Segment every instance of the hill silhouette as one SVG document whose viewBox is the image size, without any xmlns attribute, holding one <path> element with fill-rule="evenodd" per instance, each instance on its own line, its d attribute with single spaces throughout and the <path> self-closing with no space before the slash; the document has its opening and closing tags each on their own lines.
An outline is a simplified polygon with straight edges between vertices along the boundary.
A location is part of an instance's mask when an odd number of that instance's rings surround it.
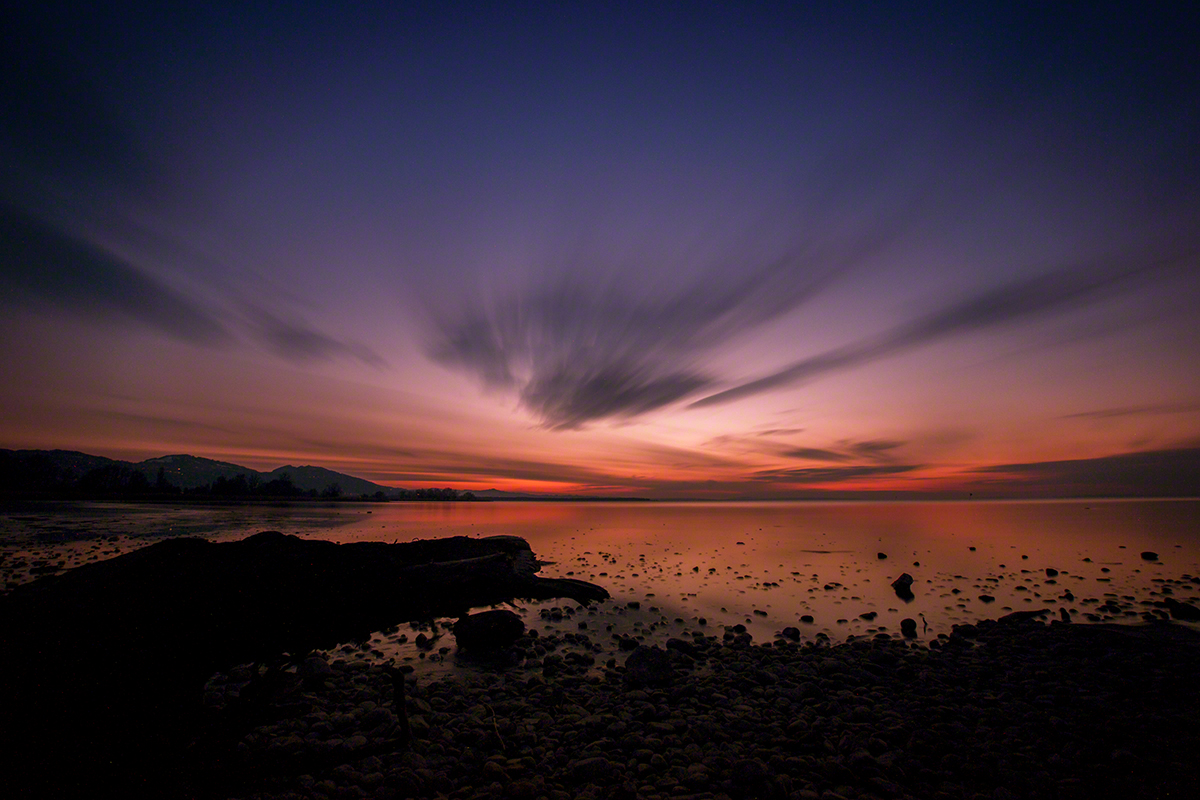
<svg viewBox="0 0 1200 800">
<path fill-rule="evenodd" d="M 283 466 L 269 472 L 260 472 L 240 465 L 184 454 L 162 456 L 134 463 L 68 450 L 0 450 L 0 491 L 11 494 L 211 494 L 219 496 L 257 495 L 274 496 L 318 496 L 330 499 L 368 497 L 375 499 L 398 499 L 413 493 L 316 466 Z"/>
</svg>

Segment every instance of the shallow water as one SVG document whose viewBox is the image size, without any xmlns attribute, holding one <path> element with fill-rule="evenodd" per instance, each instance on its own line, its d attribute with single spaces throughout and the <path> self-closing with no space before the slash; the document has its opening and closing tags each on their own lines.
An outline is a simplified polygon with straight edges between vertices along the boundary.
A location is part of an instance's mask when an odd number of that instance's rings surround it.
<svg viewBox="0 0 1200 800">
<path fill-rule="evenodd" d="M 1089 613 L 1133 622 L 1165 595 L 1186 602 L 1200 601 L 1200 501 L 1148 501 L 797 503 L 357 503 L 171 507 L 154 505 L 39 503 L 5 507 L 0 513 L 0 541 L 6 580 L 24 581 L 33 562 L 67 567 L 124 552 L 165 536 L 196 535 L 220 541 L 270 529 L 337 541 L 403 541 L 452 535 L 516 534 L 529 541 L 549 577 L 578 577 L 606 586 L 614 599 L 600 608 L 548 619 L 553 602 L 521 606 L 529 624 L 545 633 L 586 631 L 596 642 L 624 632 L 654 641 L 700 629 L 719 634 L 723 625 L 744 624 L 756 641 L 769 640 L 786 626 L 798 626 L 807 639 L 823 633 L 835 639 L 886 632 L 898 635 L 901 618 L 917 618 L 922 639 L 949 632 L 951 624 L 998 616 L 1011 610 L 1066 609 L 1079 620 Z M 393 634 L 377 636 L 362 653 L 420 661 L 417 651 Z M 890 587 L 901 573 L 912 575 L 914 598 L 906 603 Z M 1096 609 L 1111 598 L 1124 606 L 1123 612 L 1101 614 Z M 1143 550 L 1158 553 L 1156 561 L 1142 559 Z"/>
</svg>

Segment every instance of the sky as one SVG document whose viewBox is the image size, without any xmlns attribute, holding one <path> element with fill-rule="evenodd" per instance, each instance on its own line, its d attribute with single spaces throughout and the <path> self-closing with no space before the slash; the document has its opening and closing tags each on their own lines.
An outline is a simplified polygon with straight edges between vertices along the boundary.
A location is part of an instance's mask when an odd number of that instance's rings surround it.
<svg viewBox="0 0 1200 800">
<path fill-rule="evenodd" d="M 874 3 L 419 4 L 206 4 L 153 11 L 117 2 L 8 10 L 0 28 L 0 375 L 0 448 L 77 450 L 131 461 L 183 452 L 263 469 L 312 463 L 390 485 L 674 498 L 1200 495 L 1200 12 L 1176 4 Z"/>
</svg>

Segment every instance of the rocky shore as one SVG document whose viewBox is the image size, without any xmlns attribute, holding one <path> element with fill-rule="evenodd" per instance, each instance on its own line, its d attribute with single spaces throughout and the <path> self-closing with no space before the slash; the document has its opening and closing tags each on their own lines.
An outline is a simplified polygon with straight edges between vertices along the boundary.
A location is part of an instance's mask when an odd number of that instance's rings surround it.
<svg viewBox="0 0 1200 800">
<path fill-rule="evenodd" d="M 398 708 L 391 671 L 366 653 L 342 652 L 309 659 L 295 672 L 278 676 L 275 721 L 258 727 L 235 744 L 233 755 L 202 768 L 210 795 L 268 800 L 343 798 L 662 798 L 860 798 L 1187 798 L 1199 783 L 1200 633 L 1174 622 L 1127 625 L 1049 624 L 1015 615 L 964 627 L 928 641 L 900 639 L 884 633 L 839 644 L 782 637 L 760 645 L 735 628 L 693 630 L 658 647 L 622 648 L 619 636 L 586 631 L 537 636 L 532 630 L 494 664 L 465 664 L 446 678 L 409 677 Z M 210 682 L 205 703 L 217 718 L 243 689 L 246 676 L 235 671 Z"/>
</svg>

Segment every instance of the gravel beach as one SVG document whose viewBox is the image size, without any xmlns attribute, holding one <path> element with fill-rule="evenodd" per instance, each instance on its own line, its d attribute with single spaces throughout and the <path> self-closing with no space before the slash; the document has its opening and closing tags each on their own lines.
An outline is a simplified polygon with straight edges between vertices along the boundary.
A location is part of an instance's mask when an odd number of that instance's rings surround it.
<svg viewBox="0 0 1200 800">
<path fill-rule="evenodd" d="M 311 660 L 281 678 L 275 706 L 280 719 L 259 727 L 236 744 L 236 756 L 208 775 L 219 795 L 244 798 L 750 798 L 1127 798 L 1190 797 L 1200 782 L 1197 673 L 1200 662 L 1200 633 L 1169 621 L 1136 625 L 1045 623 L 1015 615 L 978 623 L 925 642 L 878 635 L 846 642 L 776 640 L 761 645 L 735 630 L 695 631 L 657 646 L 622 650 L 620 641 L 579 633 L 522 637 L 501 663 L 467 666 L 442 679 L 407 679 L 405 705 L 413 738 L 405 747 L 394 702 L 393 681 L 382 665 L 349 653 Z M 210 682 L 206 701 L 217 716 L 247 676 L 235 672 Z"/>
</svg>

